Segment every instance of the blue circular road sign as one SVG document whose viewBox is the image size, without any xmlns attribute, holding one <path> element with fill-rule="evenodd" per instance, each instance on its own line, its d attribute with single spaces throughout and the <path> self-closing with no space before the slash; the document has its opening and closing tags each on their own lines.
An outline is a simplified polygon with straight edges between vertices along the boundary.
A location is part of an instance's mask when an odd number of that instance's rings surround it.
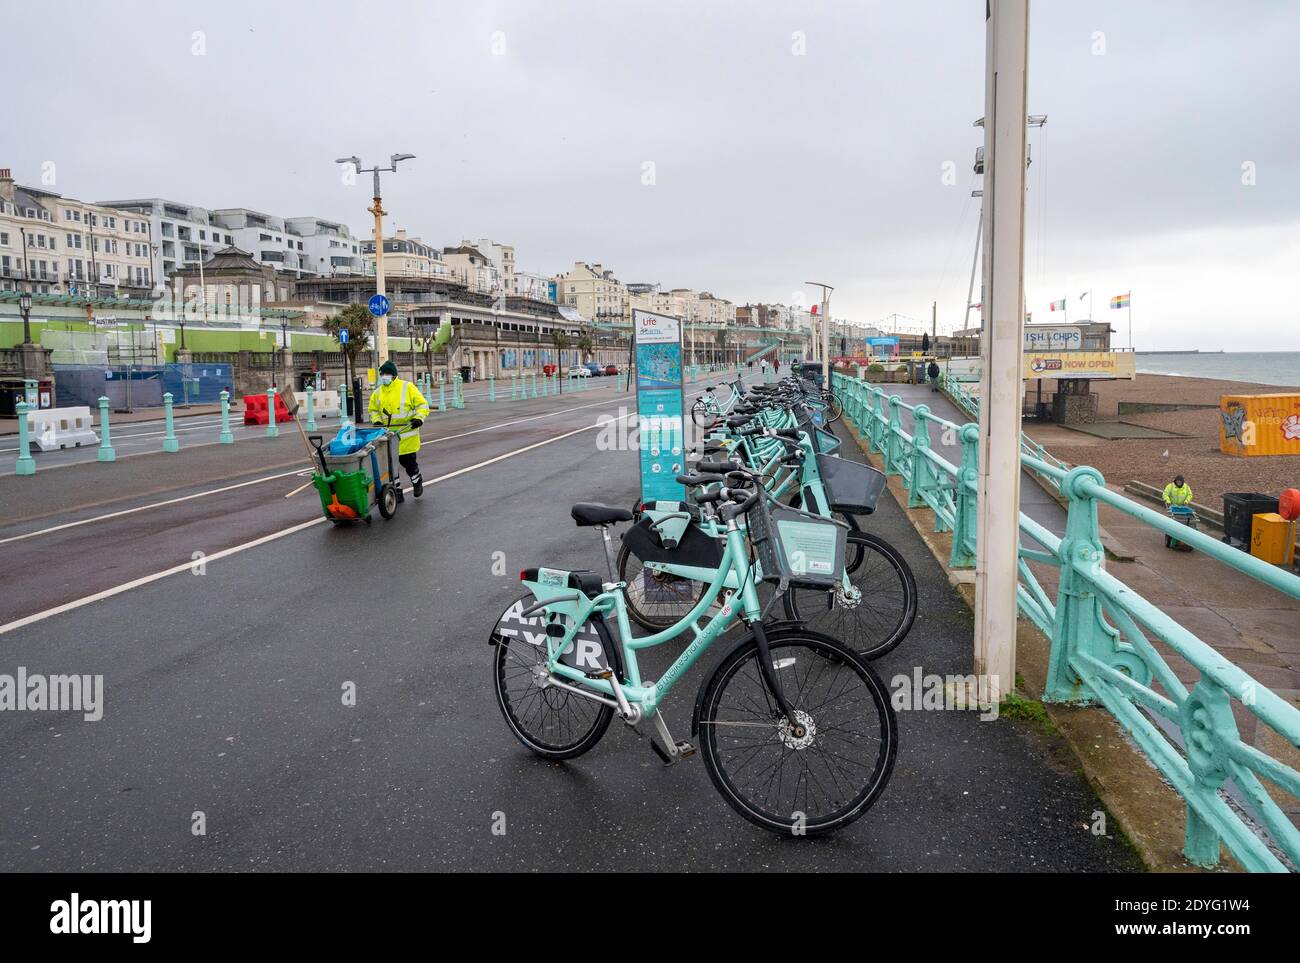
<svg viewBox="0 0 1300 963">
<path fill-rule="evenodd" d="M 385 295 L 379 294 L 375 294 L 368 300 L 368 307 L 371 314 L 376 317 L 381 317 L 385 315 L 389 312 L 390 306 L 389 300 Z"/>
</svg>

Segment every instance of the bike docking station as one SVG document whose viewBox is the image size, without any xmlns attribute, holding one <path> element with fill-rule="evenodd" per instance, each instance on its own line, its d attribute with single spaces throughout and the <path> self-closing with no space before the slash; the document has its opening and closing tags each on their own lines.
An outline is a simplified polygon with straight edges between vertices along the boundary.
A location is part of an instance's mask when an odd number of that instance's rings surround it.
<svg viewBox="0 0 1300 963">
<path fill-rule="evenodd" d="M 860 596 L 854 573 L 873 578 L 879 569 L 862 563 L 873 543 L 837 514 L 874 511 L 875 492 L 830 497 L 821 480 L 807 405 L 827 406 L 822 396 L 793 381 L 768 391 L 754 389 L 716 429 L 739 447 L 710 446 L 688 472 L 685 467 L 682 326 L 679 318 L 636 310 L 633 314 L 633 359 L 636 380 L 641 493 L 634 510 L 589 502 L 573 505 L 570 516 L 579 527 L 599 529 L 608 573 L 529 566 L 519 573 L 524 592 L 499 618 L 491 633 L 498 705 L 513 736 L 531 752 L 552 761 L 576 759 L 596 745 L 616 717 L 649 745 L 665 766 L 699 755 L 715 789 L 740 817 L 778 836 L 815 836 L 845 828 L 868 810 L 889 783 L 898 744 L 898 725 L 884 684 L 865 656 L 842 637 L 808 625 L 817 618 L 843 621 Z M 690 741 L 675 739 L 662 710 L 672 689 L 718 641 L 724 650 L 703 674 L 688 725 Z M 642 677 L 638 653 L 672 641 L 677 655 L 655 680 Z M 886 642 L 865 648 L 885 652 L 901 642 L 912 621 L 904 617 Z M 611 527 L 630 522 L 616 552 Z M 759 582 L 775 587 L 764 602 Z M 849 638 L 859 648 L 866 638 L 857 631 Z M 810 771 L 818 775 L 815 786 L 801 777 Z"/>
</svg>

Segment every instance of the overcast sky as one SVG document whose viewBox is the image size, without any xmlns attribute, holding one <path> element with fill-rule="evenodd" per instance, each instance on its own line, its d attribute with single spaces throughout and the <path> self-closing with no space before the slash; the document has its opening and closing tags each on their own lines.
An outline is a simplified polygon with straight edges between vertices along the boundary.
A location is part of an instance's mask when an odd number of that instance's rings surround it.
<svg viewBox="0 0 1300 963">
<path fill-rule="evenodd" d="M 369 179 L 344 187 L 334 158 L 357 153 L 367 165 L 396 151 L 418 155 L 384 183 L 389 223 L 442 246 L 481 236 L 515 244 L 519 268 L 551 275 L 582 259 L 610 266 L 621 280 L 705 289 L 735 301 L 791 301 L 809 278 L 835 284 L 833 315 L 871 323 L 896 313 L 919 329 L 937 299 L 941 331 L 961 326 L 978 212 L 971 161 L 983 135 L 971 123 L 983 114 L 984 0 L 871 3 L 708 2 L 304 2 L 203 4 L 46 1 L 5 10 L 9 118 L 0 159 L 21 183 L 39 184 L 42 163 L 54 161 L 58 192 L 88 200 L 156 195 L 211 208 L 246 206 L 282 216 L 319 215 L 368 233 Z M 1048 301 L 1068 297 L 1071 321 L 1089 314 L 1085 291 L 1096 293 L 1096 316 L 1124 325 L 1124 312 L 1107 309 L 1109 296 L 1132 289 L 1134 337 L 1139 348 L 1300 348 L 1300 314 L 1294 292 L 1300 260 L 1299 2 L 1043 2 L 1031 4 L 1030 111 L 1049 115 L 1047 127 L 1033 133 L 1026 238 L 1027 306 L 1036 321 L 1049 320 Z M 1243 184 L 1243 164 L 1253 164 L 1254 184 Z M 944 183 L 945 162 L 955 166 L 955 183 Z"/>
</svg>

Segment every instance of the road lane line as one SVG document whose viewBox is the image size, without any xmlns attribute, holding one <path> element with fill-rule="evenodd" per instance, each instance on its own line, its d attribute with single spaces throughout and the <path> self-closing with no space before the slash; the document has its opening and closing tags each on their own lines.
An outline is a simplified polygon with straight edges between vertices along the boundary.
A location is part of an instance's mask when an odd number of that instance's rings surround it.
<svg viewBox="0 0 1300 963">
<path fill-rule="evenodd" d="M 72 601 L 0 625 L 0 636 L 46 619 L 129 591 L 191 569 L 195 563 L 191 560 Z M 425 484 L 431 485 L 454 478 L 582 433 L 630 418 L 635 414 L 629 412 L 519 448 L 437 477 Z M 204 559 L 205 564 L 225 558 L 327 522 L 326 518 L 320 516 L 241 544 L 206 555 Z"/>
<path fill-rule="evenodd" d="M 301 469 L 288 472 L 153 503 L 129 509 L 116 511 L 102 515 L 61 524 L 24 534 L 0 539 L 0 545 L 95 522 L 190 500 L 195 498 L 218 494 L 250 485 L 304 473 Z M 429 439 L 423 444 L 431 444 L 457 439 L 500 428 L 508 427 L 527 422 L 609 404 L 605 401 L 560 410 L 488 426 L 453 435 Z"/>
<path fill-rule="evenodd" d="M 300 474 L 300 469 L 258 479 L 127 509 L 49 527 L 20 535 L 0 539 L 0 545 L 18 541 L 79 526 L 151 509 L 159 508 L 205 496 L 219 494 L 254 484 Z M 487 426 L 452 435 L 428 439 L 424 444 L 432 444 L 458 439 L 501 428 L 611 404 L 620 399 L 612 398 L 604 401 L 577 406 Z M 702 390 L 686 396 L 694 397 L 704 394 Z M 634 400 L 634 394 L 628 394 L 626 400 Z"/>
<path fill-rule="evenodd" d="M 304 469 L 290 471 L 174 498 L 65 523 L 23 534 L 0 539 L 0 545 L 6 544 L 87 524 L 148 510 L 155 509 L 205 496 L 222 493 L 264 482 L 302 474 Z"/>
</svg>

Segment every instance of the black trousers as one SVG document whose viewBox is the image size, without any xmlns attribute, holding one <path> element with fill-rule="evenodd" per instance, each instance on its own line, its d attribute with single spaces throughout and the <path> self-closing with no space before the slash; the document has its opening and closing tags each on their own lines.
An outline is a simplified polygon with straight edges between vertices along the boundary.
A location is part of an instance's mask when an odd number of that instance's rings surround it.
<svg viewBox="0 0 1300 963">
<path fill-rule="evenodd" d="M 417 452 L 410 452 L 412 453 L 399 454 L 398 458 L 400 466 L 405 472 L 412 483 L 422 483 L 422 479 L 419 467 L 417 461 Z"/>
</svg>

